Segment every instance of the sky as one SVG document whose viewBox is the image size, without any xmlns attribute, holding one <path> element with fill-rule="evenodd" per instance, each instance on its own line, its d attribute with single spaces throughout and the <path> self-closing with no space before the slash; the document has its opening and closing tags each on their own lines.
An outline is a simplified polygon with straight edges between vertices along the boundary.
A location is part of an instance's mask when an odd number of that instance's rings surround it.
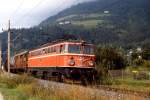
<svg viewBox="0 0 150 100">
<path fill-rule="evenodd" d="M 71 7 L 73 5 L 84 2 L 91 1 L 93 0 L 0 0 L 0 32 L 3 27 L 4 30 L 7 29 L 8 25 L 8 20 L 12 21 L 11 22 L 11 27 L 14 28 L 20 28 L 27 27 L 25 28 L 31 27 L 35 25 L 37 25 L 42 21 L 48 17 L 56 14 L 64 9 Z"/>
</svg>

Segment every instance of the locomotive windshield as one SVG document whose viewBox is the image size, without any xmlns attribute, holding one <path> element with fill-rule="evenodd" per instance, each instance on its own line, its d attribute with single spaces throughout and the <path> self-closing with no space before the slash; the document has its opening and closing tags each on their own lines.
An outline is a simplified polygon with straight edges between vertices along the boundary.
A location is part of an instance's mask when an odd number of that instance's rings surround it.
<svg viewBox="0 0 150 100">
<path fill-rule="evenodd" d="M 81 50 L 80 49 L 80 45 L 69 45 L 68 51 L 70 52 L 68 53 L 75 53 L 79 54 Z"/>
<path fill-rule="evenodd" d="M 80 54 L 80 53 L 87 54 L 94 54 L 94 51 L 93 46 L 85 45 L 69 45 L 68 50 L 69 53 L 73 53 Z"/>
<path fill-rule="evenodd" d="M 85 45 L 84 47 L 83 45 L 83 53 L 86 54 L 94 54 L 94 50 L 92 46 Z"/>
</svg>

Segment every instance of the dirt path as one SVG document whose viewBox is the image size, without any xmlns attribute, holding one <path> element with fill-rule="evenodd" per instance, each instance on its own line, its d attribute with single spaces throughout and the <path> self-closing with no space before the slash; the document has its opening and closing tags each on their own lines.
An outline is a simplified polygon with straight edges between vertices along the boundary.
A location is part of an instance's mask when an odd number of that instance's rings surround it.
<svg viewBox="0 0 150 100">
<path fill-rule="evenodd" d="M 1 93 L 0 94 L 0 100 L 3 100 L 3 97 Z"/>
</svg>

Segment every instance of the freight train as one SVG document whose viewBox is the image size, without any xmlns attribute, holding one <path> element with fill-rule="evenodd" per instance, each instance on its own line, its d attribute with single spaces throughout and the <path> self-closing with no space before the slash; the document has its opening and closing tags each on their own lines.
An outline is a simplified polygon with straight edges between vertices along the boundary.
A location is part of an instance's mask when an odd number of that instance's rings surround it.
<svg viewBox="0 0 150 100">
<path fill-rule="evenodd" d="M 69 79 L 78 80 L 82 79 L 86 80 L 91 81 L 93 80 L 96 73 L 95 68 L 95 58 L 94 51 L 95 47 L 93 44 L 87 43 L 84 41 L 54 41 L 56 42 L 48 43 L 46 44 L 34 49 L 16 54 L 14 57 L 14 62 L 13 66 L 11 66 L 10 70 L 15 73 L 20 72 L 26 72 L 30 73 L 35 76 L 40 77 L 43 79 L 49 79 L 56 78 L 60 81 L 64 81 L 64 79 Z"/>
</svg>

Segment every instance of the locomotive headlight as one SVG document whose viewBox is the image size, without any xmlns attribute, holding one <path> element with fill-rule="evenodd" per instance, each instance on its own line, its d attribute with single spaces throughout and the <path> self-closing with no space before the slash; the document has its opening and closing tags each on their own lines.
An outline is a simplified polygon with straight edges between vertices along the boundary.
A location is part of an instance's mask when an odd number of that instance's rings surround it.
<svg viewBox="0 0 150 100">
<path fill-rule="evenodd" d="M 89 66 L 94 66 L 94 61 L 89 61 Z"/>
<path fill-rule="evenodd" d="M 74 58 L 71 58 L 69 61 L 69 65 L 72 66 L 76 65 L 75 64 Z"/>
</svg>

